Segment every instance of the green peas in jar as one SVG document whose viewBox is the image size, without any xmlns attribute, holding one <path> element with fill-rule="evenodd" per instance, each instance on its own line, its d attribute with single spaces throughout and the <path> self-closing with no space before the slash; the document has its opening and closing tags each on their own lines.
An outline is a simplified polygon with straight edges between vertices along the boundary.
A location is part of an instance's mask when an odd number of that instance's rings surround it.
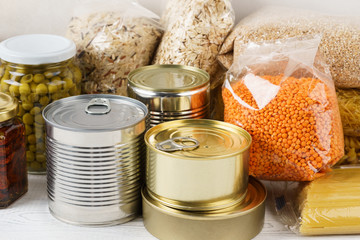
<svg viewBox="0 0 360 240">
<path fill-rule="evenodd" d="M 81 85 L 82 75 L 81 71 L 73 62 L 73 58 L 76 52 L 75 45 L 72 41 L 62 37 L 54 35 L 33 34 L 31 35 L 23 35 L 8 39 L 0 43 L 0 53 L 1 57 L 0 74 L 0 91 L 11 95 L 18 99 L 19 103 L 19 110 L 18 114 L 22 119 L 25 125 L 25 130 L 27 146 L 27 150 L 26 155 L 29 173 L 45 173 L 46 160 L 45 147 L 45 123 L 41 113 L 44 107 L 55 100 L 70 96 L 81 94 Z M 29 46 L 34 40 L 34 36 L 37 40 L 35 46 Z M 47 57 L 42 57 L 37 52 L 47 55 Z M 22 48 L 26 43 L 28 50 Z M 50 51 L 53 46 L 56 50 Z M 13 40 L 13 44 L 7 44 Z M 22 40 L 25 44 L 20 44 Z M 49 53 L 45 54 L 48 49 Z"/>
<path fill-rule="evenodd" d="M 43 82 L 45 79 L 45 78 L 44 74 L 35 74 L 33 80 L 34 82 L 38 84 Z"/>
</svg>

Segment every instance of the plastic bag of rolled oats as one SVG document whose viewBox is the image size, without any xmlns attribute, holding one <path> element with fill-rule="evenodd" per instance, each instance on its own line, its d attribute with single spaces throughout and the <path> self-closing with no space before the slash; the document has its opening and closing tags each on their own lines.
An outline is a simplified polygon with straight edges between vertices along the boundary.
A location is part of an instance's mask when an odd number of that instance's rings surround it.
<svg viewBox="0 0 360 240">
<path fill-rule="evenodd" d="M 154 64 L 180 64 L 198 67 L 206 71 L 210 74 L 211 92 L 212 97 L 216 94 L 218 86 L 222 85 L 225 71 L 218 63 L 216 58 L 223 42 L 234 25 L 234 12 L 230 0 L 169 0 L 160 22 L 165 26 L 165 31 L 163 37 L 153 61 Z M 219 108 L 213 100 L 211 103 L 211 117 L 219 120 L 223 116 L 217 116 L 220 111 L 217 114 L 215 110 Z"/>
<path fill-rule="evenodd" d="M 153 62 L 157 64 L 180 64 L 194 66 L 202 69 L 208 72 L 213 77 L 219 70 L 216 58 L 223 42 L 230 31 L 234 24 L 234 13 L 230 0 L 169 0 L 161 21 L 165 27 L 165 32 L 156 54 Z"/>
<path fill-rule="evenodd" d="M 67 30 L 67 36 L 75 42 L 77 46 L 77 51 L 76 58 L 84 72 L 84 78 L 82 82 L 82 87 L 83 93 L 105 93 L 121 95 L 126 95 L 127 81 L 127 76 L 129 72 L 139 67 L 150 64 L 153 55 L 160 41 L 163 31 L 159 23 L 159 17 L 133 0 L 78 0 L 75 8 L 74 14 Z"/>
</svg>

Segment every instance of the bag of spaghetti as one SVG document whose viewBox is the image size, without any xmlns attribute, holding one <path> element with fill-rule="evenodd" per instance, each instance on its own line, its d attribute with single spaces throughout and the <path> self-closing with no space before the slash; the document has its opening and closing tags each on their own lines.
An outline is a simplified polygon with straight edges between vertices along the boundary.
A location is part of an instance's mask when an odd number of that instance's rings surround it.
<svg viewBox="0 0 360 240">
<path fill-rule="evenodd" d="M 357 167 L 346 167 L 334 169 L 325 175 L 310 182 L 270 182 L 275 207 L 278 217 L 283 224 L 292 231 L 298 234 L 305 235 L 323 235 L 346 234 L 360 234 L 360 169 L 358 165 Z"/>
<path fill-rule="evenodd" d="M 326 172 L 344 155 L 342 127 L 334 85 L 327 67 L 318 55 L 318 48 L 321 38 L 317 36 L 306 36 L 306 37 L 264 42 L 252 42 L 246 45 L 243 53 L 233 64 L 227 73 L 222 94 L 225 108 L 224 113 L 224 120 L 244 128 L 252 135 L 253 144 L 250 152 L 249 173 L 257 178 L 271 180 L 309 181 L 321 176 Z"/>
</svg>

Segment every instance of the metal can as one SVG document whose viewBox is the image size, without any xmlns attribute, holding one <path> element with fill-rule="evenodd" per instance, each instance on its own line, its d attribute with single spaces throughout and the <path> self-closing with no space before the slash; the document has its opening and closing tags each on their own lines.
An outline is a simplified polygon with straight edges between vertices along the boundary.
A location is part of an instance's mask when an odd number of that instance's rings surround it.
<svg viewBox="0 0 360 240">
<path fill-rule="evenodd" d="M 145 151 L 143 138 L 146 127 L 145 119 L 148 113 L 146 106 L 138 101 L 127 97 L 95 94 L 96 95 L 84 95 L 62 99 L 50 104 L 44 109 L 43 114 L 46 124 L 46 149 L 48 166 L 47 173 L 47 187 L 50 211 L 56 218 L 69 223 L 81 225 L 112 225 L 122 223 L 131 220 L 139 213 L 141 204 L 141 196 L 140 191 L 142 180 Z"/>
<path fill-rule="evenodd" d="M 143 214 L 144 224 L 147 230 L 158 239 L 187 240 L 197 240 L 201 239 L 212 240 L 248 240 L 254 238 L 262 229 L 264 222 L 265 209 L 266 189 L 261 183 L 254 178 L 250 177 L 247 193 L 246 197 L 244 201 L 232 207 L 220 210 L 201 212 L 192 212 L 174 209 L 162 204 L 151 197 L 146 188 L 142 189 L 143 203 Z"/>
<path fill-rule="evenodd" d="M 131 72 L 128 76 L 128 95 L 143 102 L 149 109 L 149 121 L 150 126 L 154 126 L 160 123 L 174 120 L 185 119 L 196 119 L 207 118 L 209 115 L 210 93 L 210 88 L 209 75 L 204 71 L 195 67 L 180 65 L 163 64 L 165 65 L 152 65 L 139 68 Z"/>
<path fill-rule="evenodd" d="M 213 120 L 199 119 L 188 119 L 162 123 L 148 130 L 144 137 L 147 148 L 146 181 L 149 194 L 155 199 L 165 205 L 173 208 L 194 211 L 205 211 L 229 207 L 242 201 L 246 194 L 248 179 L 248 170 L 249 148 L 251 144 L 251 136 L 243 129 L 232 124 Z"/>
</svg>

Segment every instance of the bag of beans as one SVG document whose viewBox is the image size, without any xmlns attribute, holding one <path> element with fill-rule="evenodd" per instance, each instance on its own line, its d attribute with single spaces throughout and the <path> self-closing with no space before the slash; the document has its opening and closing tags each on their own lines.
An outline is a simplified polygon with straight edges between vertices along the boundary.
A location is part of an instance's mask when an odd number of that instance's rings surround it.
<svg viewBox="0 0 360 240">
<path fill-rule="evenodd" d="M 243 53 L 232 65 L 227 73 L 222 94 L 225 107 L 224 112 L 224 120 L 244 128 L 252 135 L 253 142 L 250 154 L 249 170 L 250 174 L 261 179 L 276 180 L 309 181 L 322 175 L 344 155 L 344 144 L 343 133 L 334 84 L 332 80 L 328 69 L 317 52 L 321 39 L 319 35 L 273 41 L 248 43 L 244 48 Z"/>
</svg>

